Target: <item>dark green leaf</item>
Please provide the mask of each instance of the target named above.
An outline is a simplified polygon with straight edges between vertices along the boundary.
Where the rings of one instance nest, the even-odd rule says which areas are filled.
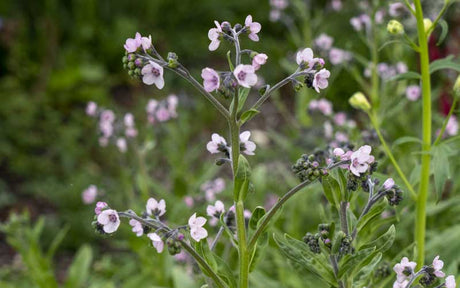
[[[452,61],[454,57],[453,55],[450,55],[445,58],[434,61],[430,64],[430,74],[435,72],[439,70],[448,69],[450,69],[460,72],[460,64]]]
[[[241,87],[239,90],[238,97],[239,97],[238,102],[238,108],[237,112],[241,111],[244,106],[245,103],[247,99],[248,95],[250,91],[250,89],[249,88],[245,88]]]
[[[371,247],[371,248],[364,249],[359,251],[354,254],[349,254],[342,258],[339,265],[340,269],[339,270],[338,277],[339,279],[343,277],[345,275],[351,276],[351,273],[354,269],[358,265],[366,260],[375,251],[375,247]]]
[[[249,223],[249,228],[253,230],[255,230],[257,229],[257,225],[259,221],[265,214],[266,213],[264,208],[260,206],[257,206],[254,210],[251,216]]]
[[[372,223],[374,219],[381,215],[381,214],[385,209],[387,205],[386,201],[380,201],[380,202],[376,204],[370,209],[368,213],[363,216],[360,220],[357,225],[357,231],[362,233],[365,232],[364,229],[367,225]]]
[[[211,268],[215,271],[217,270],[217,263],[213,253],[209,248],[207,241],[200,241],[195,243],[195,249],[205,260]],[[202,269],[200,269],[204,272],[206,270]]]
[[[89,271],[92,260],[93,255],[92,251],[90,247],[84,244],[78,251],[69,269],[68,276],[64,286],[69,288],[86,287],[88,283],[86,283],[88,279],[89,275]]]
[[[241,115],[240,121],[240,125],[242,125],[251,119],[259,113],[261,112],[255,109],[251,109],[246,111]]]
[[[327,199],[331,205],[335,206],[336,209],[339,210],[340,204],[341,194],[340,187],[338,183],[333,177],[327,176],[328,177],[323,177],[321,180],[323,188],[324,194]]]
[[[410,80],[417,80],[421,79],[421,75],[419,73],[411,71],[405,73],[399,74],[389,79],[389,81]]]
[[[409,143],[417,143],[422,144],[422,140],[416,137],[408,136],[398,138],[393,144],[393,148],[394,147],[404,144]]]
[[[239,158],[237,172],[235,176],[234,191],[234,198],[235,200],[240,199],[245,199],[246,196],[248,191],[251,172],[251,171],[249,163],[246,158],[242,155],[240,155]]]
[[[441,26],[441,35],[439,37],[438,41],[436,45],[438,46],[443,42],[446,37],[448,33],[448,25],[446,21],[442,19],[437,23]]]
[[[437,198],[439,199],[444,187],[446,181],[451,178],[450,162],[449,160],[450,156],[454,155],[455,153],[450,146],[442,143],[432,148],[432,172],[434,176],[435,188],[436,188]]]

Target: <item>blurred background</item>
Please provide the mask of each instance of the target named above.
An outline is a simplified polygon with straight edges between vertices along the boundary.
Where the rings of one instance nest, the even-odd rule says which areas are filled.
[[[330,1],[292,1],[287,8],[276,7],[267,0],[226,1],[160,0],[149,1],[93,0],[19,0],[0,2],[0,222],[0,287],[200,287],[195,267],[184,259],[173,258],[165,253],[158,255],[146,239],[137,238],[126,223],[114,237],[103,237],[95,233],[92,225],[95,205],[81,194],[91,185],[97,186],[97,201],[106,201],[117,211],[130,208],[141,211],[148,197],[164,198],[168,204],[168,221],[181,226],[190,215],[188,206],[193,199],[194,210],[204,214],[209,201],[202,186],[207,181],[221,177],[227,185],[218,197],[229,207],[231,203],[229,169],[217,167],[205,147],[213,132],[226,135],[226,124],[207,101],[183,80],[170,73],[165,73],[166,87],[161,91],[129,77],[122,65],[123,43],[138,31],[143,35],[151,34],[155,47],[164,56],[172,50],[197,79],[203,67],[225,70],[228,42],[215,52],[209,52],[207,33],[215,20],[243,23],[247,14],[262,25],[259,43],[243,40],[244,47],[268,54],[268,63],[258,72],[266,83],[275,83],[293,71],[293,56],[299,48],[313,46],[315,38],[324,32],[334,38],[334,46],[368,57],[368,47],[349,23],[350,18],[362,13],[361,1],[346,1],[340,9],[335,9]],[[344,111],[360,128],[348,131],[350,142],[361,143],[363,138],[359,131],[369,129],[367,119],[349,107],[348,96],[361,89],[350,67],[363,74],[365,68],[354,61],[333,67],[326,56],[326,65],[333,73],[329,88],[318,96],[313,90],[296,92],[289,85],[281,89],[246,128],[251,131],[258,146],[256,156],[249,158],[254,171],[255,195],[251,198],[249,208],[268,204],[298,182],[289,167],[302,153],[310,153],[330,142],[324,138],[324,117],[307,111],[311,99],[326,98],[333,103],[334,111]],[[279,218],[275,229],[277,233],[285,232],[300,238],[327,217],[318,185],[311,192],[298,195]],[[133,113],[139,136],[130,140],[124,153],[112,142],[106,147],[100,147],[96,120],[85,113],[89,101],[114,112],[118,120],[128,113]],[[439,199],[450,199],[441,212],[453,216],[441,224],[429,220],[429,225],[439,228],[440,237],[429,245],[457,269],[459,244],[442,245],[460,236],[458,183],[448,182]],[[294,274],[272,242],[271,247],[253,275],[254,287],[302,287],[306,280],[322,287],[310,274]],[[403,95],[406,83],[384,92],[395,99],[400,109],[392,113],[396,118],[383,119],[385,135],[391,142],[403,135],[419,136],[421,106],[419,102],[409,104]],[[432,45],[432,60],[458,53],[460,32],[459,9],[454,6],[446,16],[449,26],[448,36],[440,46]],[[447,114],[452,100],[449,90],[456,73],[439,72],[434,77],[436,124],[440,125],[443,115]],[[178,97],[177,117],[161,123],[149,124],[146,106],[150,99],[161,100],[172,94]],[[401,60],[412,70],[418,71],[417,56],[400,44],[380,50],[381,60],[394,64]],[[415,161],[404,160],[413,147],[404,144],[396,149],[403,168],[410,172]],[[398,234],[397,247],[403,248],[410,244],[411,234]],[[425,1],[434,14],[443,1]],[[397,224],[411,231],[411,216]],[[390,17],[385,14],[385,21],[378,27],[380,35],[386,35],[385,26]],[[387,8],[386,1],[374,1],[371,6]],[[385,159],[381,173],[393,171]],[[414,209],[407,201],[397,214],[404,209]],[[258,96],[255,92],[248,101],[253,103]],[[453,164],[452,176],[456,170],[458,164]],[[454,229],[445,232],[454,223]],[[434,38],[442,32],[436,30]]]

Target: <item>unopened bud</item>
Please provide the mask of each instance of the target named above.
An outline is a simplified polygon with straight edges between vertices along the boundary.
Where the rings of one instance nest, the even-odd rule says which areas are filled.
[[[352,95],[352,96],[349,100],[350,105],[354,108],[357,109],[363,110],[363,111],[367,112],[371,109],[371,105],[364,94],[360,92],[356,92],[356,93]]]
[[[176,68],[178,65],[178,56],[173,52],[169,52],[167,57],[168,63],[168,67],[172,68]]]
[[[404,32],[404,27],[399,21],[395,20],[390,20],[388,24],[387,25],[387,31],[392,34],[396,35],[403,34]]]
[[[431,28],[433,24],[431,20],[428,18],[426,18],[423,20],[425,33],[429,33],[428,32]]]

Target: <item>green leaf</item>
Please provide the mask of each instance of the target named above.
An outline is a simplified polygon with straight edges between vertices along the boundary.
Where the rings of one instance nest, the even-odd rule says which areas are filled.
[[[256,247],[254,247],[254,250],[251,256],[249,270],[251,272],[254,270],[258,262],[260,261],[262,254],[263,249],[268,245],[268,232],[264,232],[258,239]]]
[[[362,268],[357,282],[353,283],[353,287],[360,287],[358,288],[364,287],[368,284],[372,275],[372,272],[376,271],[375,270],[377,265],[378,265],[382,258],[382,253],[378,252],[372,259],[369,264]]]
[[[408,72],[399,74],[389,79],[389,81],[409,80],[413,80],[414,79],[418,80],[421,79],[421,75],[419,73],[411,71]]]
[[[251,109],[246,111],[241,115],[240,122],[240,126],[242,125],[251,119],[259,113],[261,112],[255,109]]]
[[[265,207],[257,206],[254,210],[251,216],[249,223],[249,228],[253,230],[256,230],[258,225],[258,223],[263,216],[264,216],[266,212],[264,208]]]
[[[238,108],[237,112],[240,112],[244,106],[245,103],[247,99],[248,95],[250,91],[250,88],[245,88],[241,87],[239,88],[238,99]]]
[[[89,272],[92,261],[93,255],[91,248],[87,245],[83,245],[78,251],[69,269],[68,277],[65,283],[65,287],[70,288],[87,287],[87,282],[90,274]]]
[[[450,55],[446,57],[445,58],[433,61],[430,65],[430,74],[431,74],[439,70],[448,69],[450,69],[460,72],[460,64],[452,61],[454,57],[454,55]]]
[[[51,261],[57,249],[63,240],[68,231],[69,231],[70,227],[71,226],[67,225],[65,227],[60,230],[54,238],[48,249],[46,256],[47,257],[48,257]]]
[[[327,259],[324,255],[320,254],[316,254],[310,251],[308,245],[301,241],[295,239],[286,234],[283,240],[274,235],[274,240],[278,245],[283,255],[293,262],[292,263],[295,267],[301,271],[309,271],[323,280],[334,287],[338,286],[332,269]]]
[[[211,268],[212,270],[216,271],[218,267],[217,262],[214,256],[214,254],[209,248],[207,241],[200,241],[195,243],[195,249],[205,260]],[[206,270],[202,269],[200,269],[204,272]]]
[[[345,275],[350,276],[352,276],[352,272],[354,269],[356,267],[361,263],[365,262],[368,257],[372,255],[375,250],[375,246],[370,248],[364,249],[359,251],[354,254],[349,254],[342,258],[340,262],[338,277],[341,278]]]
[[[228,265],[227,262],[218,256],[214,254],[214,257],[218,265],[218,268],[217,273],[229,286],[229,288],[235,288],[238,286],[237,285],[234,274]]]
[[[395,239],[395,233],[396,235],[395,226],[391,225],[389,229],[382,235],[378,238],[361,246],[360,249],[366,249],[370,247],[377,247],[376,253],[377,252],[382,252],[382,253],[386,251],[392,246]]]
[[[248,191],[251,173],[251,171],[249,163],[246,158],[242,155],[239,155],[239,158],[237,171],[235,176],[234,191],[234,200],[245,199],[246,196]]]
[[[321,180],[323,188],[324,194],[330,204],[334,206],[338,211],[340,208],[340,206],[341,192],[339,184],[333,177],[327,176],[328,177],[323,177]]]
[[[449,157],[455,154],[451,147],[442,143],[432,148],[432,164],[431,168],[434,176],[435,187],[438,199],[439,199],[444,187],[446,181],[451,178],[451,173]]]
[[[438,23],[441,27],[441,35],[440,35],[437,43],[435,44],[438,46],[443,42],[446,37],[448,33],[448,25],[446,21],[442,19],[441,18],[438,22]]]
[[[417,143],[421,144],[423,143],[422,140],[416,137],[409,136],[399,137],[396,141],[395,140],[392,146],[395,147],[403,144],[410,143]]]
[[[380,201],[380,202],[374,205],[373,206],[368,212],[368,213],[363,216],[360,220],[357,225],[357,231],[360,233],[365,233],[365,227],[370,224],[379,216],[380,216],[385,209],[387,204],[386,201]]]

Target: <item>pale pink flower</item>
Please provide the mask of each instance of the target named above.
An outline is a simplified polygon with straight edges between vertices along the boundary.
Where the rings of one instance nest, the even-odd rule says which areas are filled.
[[[219,89],[220,83],[220,78],[218,73],[213,69],[207,67],[202,70],[201,77],[204,79],[203,84],[204,88],[207,92],[211,92]]]
[[[383,23],[384,18],[385,14],[385,10],[381,9],[379,10],[375,13],[374,18],[375,23],[379,24]]]
[[[411,85],[406,88],[406,98],[411,101],[414,101],[418,100],[421,94],[421,90],[419,86],[420,85]]]
[[[439,255],[435,257],[432,264],[434,271],[434,275],[439,278],[441,278],[445,277],[445,273],[440,270],[444,267],[444,262],[441,260],[439,260]]]
[[[125,133],[126,137],[131,138],[135,138],[138,134],[138,132],[136,128],[135,128],[130,127],[125,129]]]
[[[401,16],[406,9],[406,7],[403,3],[397,2],[395,3],[393,3],[389,4],[389,8],[388,11],[390,16],[392,17],[396,17]]]
[[[90,185],[89,187],[82,192],[82,197],[84,205],[85,204],[90,204],[95,202],[98,192],[98,190],[96,186],[94,185]]]
[[[340,11],[342,8],[342,4],[341,0],[332,0],[331,6],[333,10],[338,11]]]
[[[256,71],[257,70],[261,67],[261,65],[265,64],[268,58],[268,56],[267,55],[263,53],[258,53],[260,54],[255,55],[252,60],[252,65]]]
[[[284,10],[288,5],[289,4],[287,0],[270,0],[270,5],[274,8],[280,10]]]
[[[209,45],[208,49],[211,51],[214,51],[219,47],[220,43],[220,38],[222,33],[222,29],[220,24],[216,21],[214,21],[216,28],[211,28],[208,32],[208,37],[211,42]]]
[[[146,205],[146,212],[147,214],[152,216],[159,217],[165,214],[166,212],[166,205],[165,200],[161,199],[158,203],[157,200],[153,198],[149,198]]]
[[[129,223],[132,227],[132,232],[134,232],[135,233],[137,237],[139,237],[143,235],[144,230],[141,223],[138,221],[134,219],[131,219],[129,222]]]
[[[143,81],[146,85],[150,85],[155,84],[158,89],[162,89],[164,87],[163,68],[163,67],[156,63],[152,61],[149,61],[149,64],[146,65],[142,68],[141,73],[143,76]]]
[[[225,212],[225,208],[223,202],[222,203],[219,199],[218,201],[216,201],[214,205],[208,205],[207,208],[207,214],[210,218],[211,216],[210,225],[212,226],[216,226],[220,218],[221,214]]]
[[[335,114],[333,119],[335,124],[339,126],[344,126],[346,123],[347,117],[345,113],[344,112],[340,112]]]
[[[368,171],[369,167],[374,161],[374,157],[370,154],[372,149],[370,145],[365,145],[361,147],[356,151],[351,154],[351,159],[350,170],[353,174],[357,176],[361,176],[361,173],[365,173]]]
[[[446,277],[445,282],[446,288],[456,288],[456,284],[455,277],[452,275],[448,275],[450,276]]]
[[[168,110],[170,114],[171,117],[173,118],[177,117],[177,111],[176,111],[178,104],[178,97],[174,94],[172,94],[168,96],[166,100],[168,104]]]
[[[407,72],[408,70],[408,68],[406,64],[405,63],[400,61],[396,63],[396,69],[397,73],[402,74]]]
[[[243,212],[244,218],[246,219],[250,219],[252,215],[252,212],[249,210],[245,209]]]
[[[349,139],[347,135],[348,134],[346,134],[342,132],[336,132],[335,135],[335,140],[340,143],[345,143],[349,141]]]
[[[407,279],[407,276],[402,272],[404,272],[406,268],[411,270],[412,271],[414,270],[417,264],[414,262],[410,262],[408,258],[407,257],[403,257],[400,263],[395,264],[395,265],[393,268],[394,272],[396,272],[397,276],[397,282],[400,283],[401,283]]]
[[[457,135],[458,133],[459,128],[459,124],[456,117],[452,115],[449,119],[447,123],[445,131],[447,135],[452,136]]]
[[[324,122],[323,126],[326,139],[327,138],[332,138],[333,134],[333,128],[330,122],[329,121],[325,121],[327,122]]]
[[[247,155],[255,155],[254,151],[256,150],[256,144],[253,142],[248,140],[250,139],[251,133],[250,131],[245,131],[241,133],[239,137],[240,138],[241,152]]]
[[[147,236],[151,239],[152,243],[152,244],[157,251],[159,253],[161,253],[163,251],[164,247],[164,243],[159,235],[155,233],[148,233]]]
[[[327,51],[331,48],[334,40],[333,39],[333,38],[323,33],[319,35],[314,41],[317,47],[320,49]]]
[[[103,110],[100,116],[100,121],[102,122],[106,122],[113,123],[115,119],[115,115],[113,111],[109,110]]]
[[[155,114],[156,118],[159,122],[164,122],[170,119],[170,113],[168,109],[166,107],[162,106],[158,108]]]
[[[141,44],[143,48],[144,51],[149,50],[147,49],[151,48],[152,44],[152,39],[150,34],[149,37],[142,37],[141,40]]]
[[[135,38],[128,38],[125,43],[124,46],[125,50],[129,53],[137,52],[135,51],[142,45],[141,34],[137,32],[135,36]]]
[[[96,215],[99,215],[103,210],[104,209],[108,207],[108,204],[105,202],[97,202],[96,205],[95,210],[94,210]]]
[[[277,9],[271,9],[270,12],[269,17],[270,21],[274,22],[278,21],[281,17],[281,11]]]
[[[203,217],[196,217],[196,213],[195,213],[189,218],[188,222],[190,229],[190,234],[193,239],[198,242],[202,239],[205,239],[208,235],[207,229],[203,228],[207,220]]]
[[[100,121],[99,124],[99,128],[101,132],[102,133],[104,138],[109,138],[112,136],[113,132],[113,126],[112,122],[104,121]]]
[[[121,153],[125,153],[127,150],[127,142],[125,138],[118,138],[116,141],[116,145],[119,150]]]
[[[388,178],[383,184],[383,188],[386,190],[388,190],[392,188],[395,184],[394,180],[392,178]]]
[[[323,114],[327,116],[331,115],[333,111],[332,110],[332,103],[329,101],[323,98],[318,101],[318,110]]]
[[[146,107],[146,112],[150,114],[153,114],[158,106],[158,101],[157,101],[153,99],[150,99]]]
[[[393,284],[393,288],[407,288],[408,283],[409,285],[409,280],[404,280],[401,282],[395,281]]]
[[[351,53],[347,51],[337,48],[332,48],[329,53],[329,60],[333,65],[337,65],[350,61],[352,57]]]
[[[255,74],[255,70],[253,66],[249,65],[239,64],[235,69],[233,73],[239,84],[240,85],[246,88],[249,88],[257,83],[257,75]]]
[[[97,218],[97,222],[102,225],[103,225],[103,230],[104,232],[109,234],[115,232],[118,228],[120,224],[120,220],[117,211],[116,211],[112,209],[108,209],[103,211],[99,214]]]
[[[227,143],[225,139],[223,137],[216,133],[213,133],[212,135],[212,139],[207,145],[207,150],[212,154],[218,153],[223,151],[227,147]]]
[[[124,125],[127,127],[134,127],[134,117],[131,113],[127,113],[126,115],[125,113],[124,120]]]
[[[221,193],[225,188],[225,181],[221,178],[217,178],[214,180],[208,181],[201,185],[200,189],[204,192],[205,192],[205,197],[208,202],[211,202],[215,200],[215,195]]]
[[[351,156],[353,152],[351,151],[347,151],[346,153],[343,149],[339,148],[335,148],[333,151],[334,156],[338,157],[340,160],[341,161],[345,161],[350,160]],[[349,166],[348,164],[344,164],[340,166],[340,168],[347,169],[349,168]]]
[[[303,64],[308,63],[310,67],[310,62],[312,62],[313,58],[313,52],[311,48],[306,48],[301,51],[297,52],[296,57],[296,62],[299,66]]]
[[[92,117],[96,116],[97,110],[98,107],[96,103],[92,101],[91,101],[87,103],[86,109],[86,113],[87,115]]]
[[[186,205],[186,206],[190,208],[194,206],[194,199],[190,196],[185,196],[184,198],[184,202]]]
[[[362,28],[362,24],[359,17],[354,17],[350,19],[350,24],[353,26],[354,30],[359,31],[361,31],[363,27]]]
[[[327,71],[329,70],[322,68],[319,72],[315,73],[312,85],[317,92],[319,93],[320,91],[320,89],[324,89],[328,87],[328,79],[330,76],[330,71]]]
[[[253,41],[259,41],[259,37],[258,37],[257,33],[259,33],[261,29],[261,24],[257,22],[253,22],[252,20],[252,16],[250,15],[248,15],[245,20],[245,26],[249,29],[249,33],[248,37]]]

